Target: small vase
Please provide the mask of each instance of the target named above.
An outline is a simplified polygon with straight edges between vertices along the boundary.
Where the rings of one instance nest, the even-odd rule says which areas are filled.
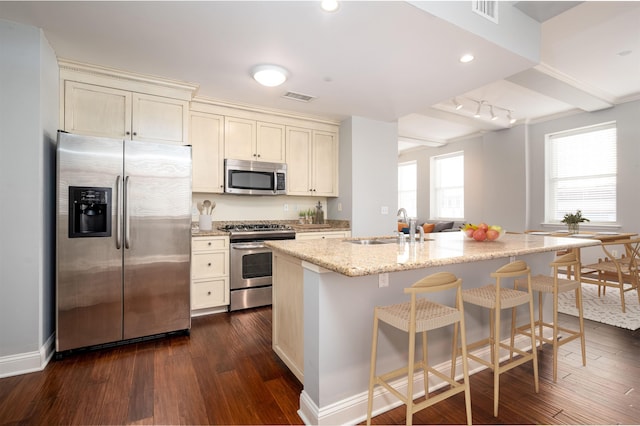
[[[579,223],[568,223],[568,233],[571,234],[578,234],[579,232]]]

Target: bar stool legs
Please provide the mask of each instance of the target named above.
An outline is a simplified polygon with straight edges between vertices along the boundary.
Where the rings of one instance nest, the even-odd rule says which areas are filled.
[[[538,366],[535,337],[531,336],[532,353],[514,347],[512,339],[509,344],[503,344],[500,339],[501,321],[501,310],[528,304],[530,323],[530,334],[535,334],[534,327],[534,313],[532,292],[530,282],[530,269],[524,261],[514,261],[500,268],[490,276],[496,280],[494,284],[476,288],[467,289],[462,292],[464,302],[473,304],[489,309],[490,319],[489,338],[472,343],[468,345],[468,350],[490,346],[491,362],[471,353],[467,354],[469,358],[488,367],[493,370],[494,388],[494,416],[498,417],[499,397],[499,380],[500,374],[529,361],[533,361],[534,381],[535,393],[539,393]],[[527,291],[521,291],[501,286],[501,280],[526,276]],[[509,350],[510,355],[509,360],[500,364],[500,348]],[[520,357],[513,359],[512,355],[515,351]]]
[[[406,405],[406,424],[411,426],[414,413],[464,391],[467,422],[470,426],[472,421],[466,343],[466,335],[464,323],[464,310],[461,291],[461,280],[450,273],[442,272],[427,276],[403,291],[411,295],[410,302],[374,308],[374,313],[367,415],[367,425],[371,424],[373,405],[373,393],[375,385],[381,385]],[[454,348],[457,348],[457,337],[459,332],[461,341],[463,373],[463,383],[457,383],[452,369],[450,378],[428,364],[427,331],[453,324]],[[408,362],[406,366],[381,375],[376,375],[376,366],[379,324],[380,320],[409,334]],[[435,292],[455,289],[456,297],[455,307],[433,302],[425,298],[417,298],[418,294]],[[423,370],[425,401],[414,402],[413,383],[414,371]],[[452,387],[433,396],[429,396],[429,373],[448,383]],[[401,393],[391,385],[390,380],[407,376],[406,396]],[[416,333],[422,334],[422,360],[415,362]],[[456,360],[454,355],[453,360],[454,365]]]

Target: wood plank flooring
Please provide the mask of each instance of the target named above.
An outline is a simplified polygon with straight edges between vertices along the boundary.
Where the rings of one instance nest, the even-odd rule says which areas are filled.
[[[25,424],[302,424],[297,412],[302,386],[271,350],[271,309],[267,307],[193,319],[191,336],[179,336],[71,356],[60,361],[51,361],[44,371],[0,380],[0,425]],[[540,392],[534,393],[530,362],[501,376],[500,417],[492,416],[492,375],[488,369],[471,377],[473,421],[477,424],[634,424],[640,423],[640,333],[587,321],[587,367],[582,367],[578,340],[561,347],[558,382],[552,383],[552,352],[546,347],[539,352]],[[465,422],[463,395],[459,395],[414,415],[414,424],[459,424]],[[372,419],[374,424],[405,424],[405,416],[403,406]],[[578,321],[573,317],[561,315],[563,325],[574,326]]]

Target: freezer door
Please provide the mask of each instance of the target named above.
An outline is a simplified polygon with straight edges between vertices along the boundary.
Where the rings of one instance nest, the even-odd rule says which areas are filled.
[[[124,242],[124,339],[128,339],[190,328],[190,256],[191,234],[191,148],[186,146],[130,141],[125,142],[125,166],[124,191],[125,195]]]
[[[123,141],[117,140],[88,137],[63,133],[59,133],[57,151],[57,255],[56,298],[56,351],[60,352],[72,349],[122,340],[122,251],[117,249],[117,237],[118,184],[123,172]],[[86,189],[99,187],[100,199],[96,207],[90,200],[80,206],[74,203],[74,197],[88,199],[95,194]],[[104,232],[103,226],[94,221],[96,214],[105,214],[98,209],[108,209],[110,232]],[[76,218],[70,216],[70,207],[78,212]],[[70,203],[70,187],[71,194],[75,194]],[[91,232],[97,229],[102,232]]]

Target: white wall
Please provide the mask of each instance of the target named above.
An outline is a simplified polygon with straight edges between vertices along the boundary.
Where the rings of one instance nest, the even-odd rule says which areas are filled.
[[[58,69],[56,56],[39,29],[0,19],[0,80],[3,84],[0,104],[0,192],[2,199],[0,206],[0,320],[0,377],[43,368],[51,347],[44,346],[54,333],[53,302],[54,293],[55,151],[55,135],[58,117]]]
[[[341,123],[340,140],[340,199],[334,202],[342,202],[343,211],[349,212],[353,236],[391,235],[396,229],[397,195],[397,164],[390,160],[397,157],[397,123],[387,123],[359,117],[352,117]],[[347,169],[351,169],[344,182],[342,174]],[[350,194],[350,204],[343,201]],[[345,150],[349,151],[345,157],[341,156]],[[351,187],[345,188],[348,182]],[[388,212],[383,214],[383,208]]]

